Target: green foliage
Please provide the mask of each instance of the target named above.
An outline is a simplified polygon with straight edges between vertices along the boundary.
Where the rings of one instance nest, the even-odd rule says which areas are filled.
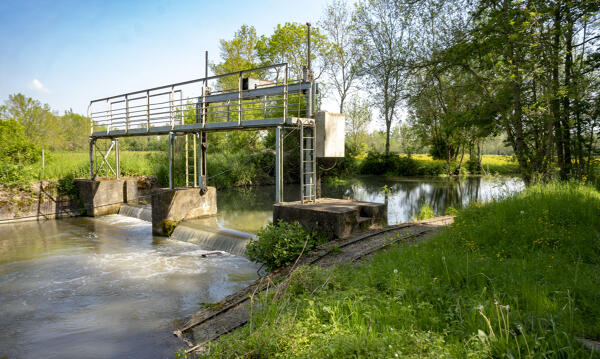
[[[59,194],[64,195],[68,195],[74,198],[78,198],[78,191],[74,181],[76,177],[73,173],[69,173],[58,180],[56,187]]]
[[[457,215],[459,212],[459,210],[451,206],[447,207],[444,213],[444,215]]]
[[[35,178],[38,173],[32,165],[36,161],[41,157],[41,151],[37,145],[27,138],[25,134],[25,128],[17,121],[13,119],[4,120],[0,119],[0,184],[22,187],[26,187],[32,178]]]
[[[319,244],[323,242],[323,239],[316,235],[307,232],[298,222],[288,223],[280,220],[277,224],[271,223],[258,231],[257,238],[250,241],[246,247],[246,253],[249,259],[258,262],[263,263],[268,270],[272,271],[290,264],[302,253],[306,253]]]
[[[435,217],[435,214],[433,210],[428,204],[423,204],[419,212],[415,217],[415,221],[417,221],[429,219]]]
[[[440,235],[417,244],[396,246],[376,255],[371,261],[356,265],[341,265],[328,270],[312,268],[301,270],[286,282],[288,290],[270,291],[255,299],[248,325],[211,343],[206,357],[238,357],[252,353],[255,357],[316,358],[379,357],[496,358],[556,357],[561,358],[599,358],[600,354],[589,351],[576,341],[576,337],[596,338],[600,336],[600,309],[597,304],[600,287],[600,251],[599,238],[600,193],[585,187],[566,185],[554,185],[532,188],[517,196],[484,205],[475,205],[461,212],[453,225]]]
[[[410,176],[437,176],[443,174],[446,167],[442,162],[436,161],[430,162],[420,161],[410,157],[403,157],[392,153],[387,155],[375,152],[369,152],[367,156],[361,163],[359,168],[361,174],[370,175]]]
[[[38,160],[41,156],[41,149],[25,135],[25,127],[20,124],[17,120],[11,119],[0,120],[0,161],[4,162],[8,161],[17,164],[30,164]]]

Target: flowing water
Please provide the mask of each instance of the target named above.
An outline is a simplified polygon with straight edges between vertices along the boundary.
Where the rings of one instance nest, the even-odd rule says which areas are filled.
[[[225,190],[218,193],[218,215],[216,219],[186,222],[179,226],[173,236],[181,240],[152,237],[150,223],[133,217],[149,219],[149,208],[141,206],[124,206],[120,215],[91,218],[75,218],[52,221],[0,225],[0,358],[128,358],[132,357],[159,358],[173,357],[181,343],[170,334],[187,317],[198,310],[201,302],[215,302],[256,279],[257,265],[242,257],[227,254],[206,256],[207,251],[219,250],[240,255],[251,236],[244,232],[254,233],[271,220],[274,187],[268,186],[244,190]],[[411,220],[424,204],[430,205],[437,214],[443,214],[448,207],[461,207],[472,201],[485,201],[521,190],[524,184],[516,179],[498,180],[472,178],[460,181],[437,179],[415,180],[362,178],[345,184],[324,186],[322,195],[335,198],[345,198],[388,203],[388,217],[390,224]],[[299,186],[285,185],[284,200],[297,200]]]
[[[161,358],[172,357],[181,344],[170,332],[180,325],[180,321],[201,308],[199,302],[214,302],[252,282],[256,277],[258,266],[241,257],[227,255],[202,257],[206,251],[196,244],[152,237],[150,222],[119,215],[97,218],[76,218],[43,222],[33,222],[0,226],[0,358]]]

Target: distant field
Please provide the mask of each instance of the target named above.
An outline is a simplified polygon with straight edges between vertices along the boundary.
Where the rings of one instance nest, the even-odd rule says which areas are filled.
[[[89,156],[88,152],[55,152],[47,155],[45,167],[40,178],[50,180],[55,180],[72,173],[77,177],[89,177]],[[123,175],[147,175],[152,174],[153,169],[152,164],[152,154],[160,153],[156,151],[120,151],[120,157],[121,171]],[[109,161],[114,168],[114,153],[110,153]],[[41,170],[41,162],[35,165]]]

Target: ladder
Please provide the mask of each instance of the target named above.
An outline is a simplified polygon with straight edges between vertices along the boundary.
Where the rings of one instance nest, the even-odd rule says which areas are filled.
[[[185,134],[185,187],[198,187],[197,180],[197,143],[196,139],[197,137],[195,133]]]
[[[315,126],[311,123],[305,123],[304,121],[300,121],[300,171],[301,189],[300,199],[301,203],[310,202],[314,202],[316,199],[316,166],[315,145],[316,133]]]

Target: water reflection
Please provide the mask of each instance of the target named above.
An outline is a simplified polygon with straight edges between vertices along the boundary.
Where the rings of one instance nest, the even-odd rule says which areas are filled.
[[[472,201],[487,201],[509,195],[522,190],[524,186],[520,179],[508,178],[476,178],[454,179],[435,178],[417,179],[397,178],[361,177],[340,185],[323,185],[323,196],[333,198],[347,198],[388,204],[388,223],[393,224],[412,220],[424,204],[428,204],[434,211],[436,215],[443,215],[448,207],[460,208],[466,206]],[[226,227],[253,233],[272,220],[272,207],[275,191],[274,186],[265,186],[245,190],[233,189],[221,191],[217,195],[219,224]],[[299,200],[299,185],[285,185],[284,200],[289,201]]]

